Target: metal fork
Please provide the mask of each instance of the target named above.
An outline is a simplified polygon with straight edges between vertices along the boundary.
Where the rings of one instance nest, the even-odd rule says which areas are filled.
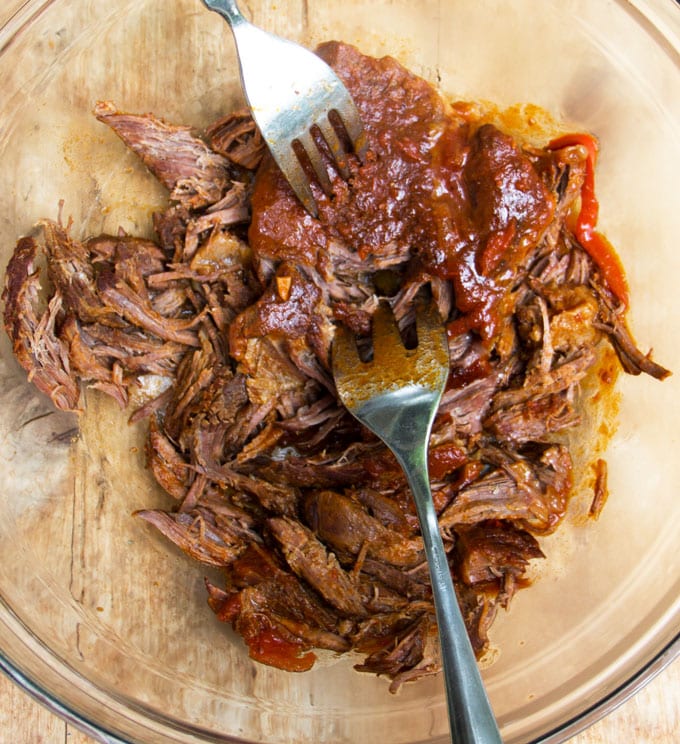
[[[335,124],[329,113],[333,112],[358,156],[362,159],[366,148],[363,126],[356,106],[345,86],[329,66],[316,55],[301,46],[264,31],[245,19],[234,0],[203,0],[205,6],[221,15],[231,27],[239,56],[241,82],[253,117],[276,162],[307,211],[314,216],[318,215],[317,205],[306,173],[295,148],[303,149],[323,190],[330,194],[331,184],[322,155],[312,134],[313,130],[323,136],[339,173],[348,178],[346,148]]]
[[[332,352],[333,374],[340,399],[348,410],[383,441],[395,455],[405,473],[416,505],[429,568],[439,634],[451,732],[455,744],[500,744],[502,740],[481,678],[456,597],[432,499],[427,466],[427,455],[430,432],[449,372],[449,360],[446,333],[434,305],[416,310],[417,348],[405,349],[398,328],[390,309],[381,304],[373,317],[373,361],[361,363],[353,335],[343,327],[337,329]]]

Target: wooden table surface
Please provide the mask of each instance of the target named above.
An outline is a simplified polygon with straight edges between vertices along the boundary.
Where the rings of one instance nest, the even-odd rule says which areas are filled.
[[[571,739],[569,744],[672,744],[680,741],[680,661],[676,661],[633,697],[605,718]],[[0,744],[94,744],[94,740],[80,732],[35,702],[0,673]]]

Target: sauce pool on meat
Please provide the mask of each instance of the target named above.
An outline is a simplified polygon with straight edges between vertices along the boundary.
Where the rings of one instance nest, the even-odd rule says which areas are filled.
[[[103,101],[94,114],[126,143],[169,190],[170,206],[154,217],[155,240],[119,234],[79,240],[58,221],[43,220],[34,234],[20,239],[6,272],[4,322],[16,356],[36,386],[64,410],[77,410],[82,382],[129,406],[137,387],[148,376],[163,379],[162,392],[135,409],[130,420],[150,422],[147,451],[150,474],[171,502],[166,510],[141,510],[137,513],[195,560],[222,570],[221,584],[206,582],[209,607],[241,635],[253,659],[290,671],[305,671],[315,663],[315,649],[364,655],[357,670],[390,677],[390,689],[440,670],[434,612],[418,522],[405,479],[391,453],[339,405],[329,369],[334,328],[340,323],[366,338],[379,298],[387,298],[406,337],[413,332],[413,304],[421,293],[431,294],[449,331],[450,377],[433,429],[429,458],[433,494],[456,588],[473,647],[480,656],[487,650],[492,619],[527,582],[528,565],[544,557],[538,539],[561,525],[574,487],[574,466],[566,435],[581,425],[580,384],[606,366],[609,385],[614,353],[625,372],[663,378],[670,373],[638,349],[625,323],[628,300],[623,270],[613,249],[596,230],[595,139],[577,132],[531,147],[479,115],[473,107],[449,104],[435,88],[390,58],[374,59],[345,44],[333,41],[318,48],[353,94],[365,124],[369,152],[364,163],[349,157],[350,179],[340,178],[327,160],[334,193],[327,195],[314,185],[320,218],[307,214],[272,161],[247,111],[226,115],[200,136],[150,115],[125,114]],[[598,514],[607,494],[604,461],[598,459],[596,508]],[[45,260],[51,285],[47,304],[41,302],[37,266]]]
[[[256,181],[249,241],[257,256],[267,260],[301,260],[318,268],[329,245],[336,241],[356,251],[361,257],[381,263],[403,253],[419,263],[422,271],[453,283],[456,305],[462,316],[456,320],[456,328],[476,331],[489,344],[500,328],[501,301],[524,258],[535,248],[555,213],[555,199],[532,163],[511,138],[489,124],[479,127],[450,107],[432,87],[389,60],[359,59],[346,46],[331,43],[321,47],[320,53],[336,69],[351,92],[361,112],[371,147],[371,158],[361,167],[354,163],[350,189],[336,178],[333,199],[327,199],[317,190],[322,219],[319,223],[304,215],[277,168],[264,166]]]

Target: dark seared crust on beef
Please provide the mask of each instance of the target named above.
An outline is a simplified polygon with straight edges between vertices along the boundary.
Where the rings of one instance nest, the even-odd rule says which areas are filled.
[[[449,329],[450,377],[433,429],[430,454],[433,495],[459,600],[473,648],[483,655],[494,616],[526,582],[529,563],[544,556],[536,537],[556,530],[566,512],[573,481],[571,454],[558,436],[580,424],[579,387],[597,366],[602,343],[611,342],[626,372],[663,378],[670,373],[636,348],[621,308],[566,223],[584,182],[583,148],[530,148],[446,102],[432,87],[390,58],[370,59],[346,44],[331,43],[319,49],[350,87],[364,117],[370,148],[365,164],[350,158],[350,182],[331,172],[333,198],[318,193],[321,220],[307,216],[271,159],[251,118],[243,110],[223,117],[200,135],[152,116],[121,113],[111,104],[98,104],[95,114],[127,143],[170,192],[171,206],[154,217],[154,241],[118,234],[80,240],[62,223],[44,220],[34,236],[20,239],[6,271],[4,323],[16,357],[36,386],[64,410],[76,410],[81,382],[112,396],[124,407],[147,375],[161,379],[161,392],[132,413],[131,421],[148,420],[147,463],[157,485],[170,496],[167,510],[142,510],[137,514],[196,561],[222,570],[222,582],[206,582],[209,607],[242,636],[253,659],[292,671],[304,671],[315,663],[314,649],[363,654],[358,670],[390,677],[391,688],[440,670],[437,630],[421,536],[407,484],[393,456],[337,403],[329,354],[337,322],[366,337],[380,296],[390,301],[404,334],[413,333],[414,301],[429,291]],[[607,498],[605,463],[598,461],[594,516]],[[36,266],[44,259],[43,286]]]
[[[67,344],[58,337],[57,324],[63,301],[61,294],[56,290],[42,312],[39,305],[40,283],[36,261],[38,250],[37,242],[32,236],[20,239],[6,269],[5,282],[2,298],[5,304],[4,322],[16,359],[27,372],[29,380],[42,392],[48,395],[56,406],[63,410],[76,410],[80,392],[77,378],[72,373]]]

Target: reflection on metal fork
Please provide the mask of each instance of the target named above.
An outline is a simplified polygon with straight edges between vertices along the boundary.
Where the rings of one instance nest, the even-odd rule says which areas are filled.
[[[416,505],[429,567],[439,634],[452,738],[456,744],[500,744],[502,739],[485,691],[457,600],[431,494],[427,465],[428,443],[432,425],[449,373],[448,345],[445,330],[433,305],[416,312],[418,343],[415,349],[405,349],[391,311],[382,304],[373,317],[373,360],[367,364],[360,361],[354,337],[344,328],[338,328],[333,346],[333,373],[340,399],[352,414],[379,437],[392,451],[405,472]]]
[[[242,85],[253,117],[276,162],[298,197],[310,214],[317,216],[318,210],[308,176],[293,145],[298,142],[323,190],[330,192],[330,182],[323,157],[311,131],[324,139],[339,174],[346,177],[345,165],[347,154],[343,139],[350,144],[361,159],[367,146],[359,113],[347,89],[330,67],[316,55],[301,46],[264,31],[246,20],[233,0],[203,0],[204,4],[221,15],[231,26],[238,52]]]

